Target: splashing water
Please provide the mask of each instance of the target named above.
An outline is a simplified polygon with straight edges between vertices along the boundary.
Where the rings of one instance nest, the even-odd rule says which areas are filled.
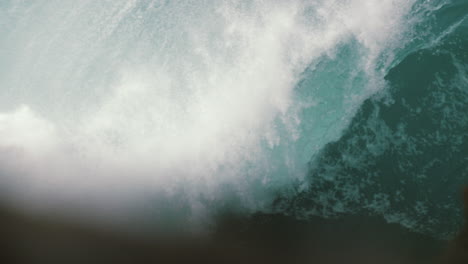
[[[426,4],[413,1],[319,1],[207,1],[152,1],[148,0],[118,1],[10,1],[0,3],[0,179],[4,197],[32,207],[76,210],[80,207],[89,213],[103,216],[150,211],[162,218],[166,215],[196,224],[207,222],[214,211],[227,205],[246,211],[269,210],[278,193],[310,183],[310,160],[314,160],[326,144],[339,139],[364,101],[386,87],[385,77],[389,70],[420,45],[415,34],[426,12],[436,12],[441,3]]]

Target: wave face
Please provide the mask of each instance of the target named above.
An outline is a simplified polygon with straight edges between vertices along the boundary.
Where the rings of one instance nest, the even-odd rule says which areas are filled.
[[[400,57],[385,74],[386,88],[365,100],[338,140],[328,143],[309,163],[308,181],[304,191],[296,191],[297,195],[283,197],[277,206],[301,217],[316,215],[334,217],[344,214],[361,214],[382,215],[389,223],[398,223],[412,230],[441,238],[452,238],[458,230],[461,218],[460,188],[468,182],[468,89],[468,4],[465,0],[451,3],[440,2],[437,6],[415,5],[413,9],[416,14],[423,14],[427,17],[413,27],[413,37]]]
[[[313,215],[328,217],[346,213],[369,213],[383,215],[389,222],[397,222],[417,231],[432,234],[452,234],[457,224],[450,215],[459,214],[453,192],[467,177],[467,67],[466,4],[461,1],[414,1],[400,0],[366,1],[357,0],[265,1],[152,1],[148,0],[80,1],[11,0],[0,2],[0,176],[3,198],[30,208],[81,212],[93,218],[128,215],[149,219],[149,223],[188,229],[206,228],[218,211],[231,210],[248,213],[256,211],[277,211],[302,217]]]

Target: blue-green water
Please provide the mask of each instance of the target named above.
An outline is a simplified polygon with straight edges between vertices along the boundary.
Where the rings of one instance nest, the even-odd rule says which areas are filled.
[[[385,74],[386,88],[365,100],[339,139],[329,143],[309,162],[308,182],[305,190],[292,197],[286,205],[293,214],[338,216],[347,213],[367,213],[373,215],[382,215],[387,221],[399,223],[411,229],[441,237],[450,237],[458,230],[461,218],[460,190],[468,182],[468,89],[467,69],[468,49],[468,3],[460,1],[456,3],[445,3],[436,10],[429,13],[423,23],[414,28],[413,37],[400,60],[395,62]]]
[[[292,1],[286,4],[281,1],[69,1],[0,1],[0,177],[3,196],[14,204],[47,210],[81,209],[93,217],[117,219],[146,216],[152,224],[170,223],[183,228],[208,228],[219,210],[232,210],[248,214],[256,211],[285,213],[302,219],[312,216],[337,217],[347,214],[375,214],[415,231],[439,237],[450,237],[458,228],[460,215],[458,190],[468,181],[468,3],[464,1]]]

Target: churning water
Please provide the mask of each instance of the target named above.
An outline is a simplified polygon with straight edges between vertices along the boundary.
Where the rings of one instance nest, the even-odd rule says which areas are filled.
[[[223,1],[103,0],[1,0],[0,5],[0,187],[3,197],[13,203],[44,210],[78,211],[93,217],[147,217],[153,223],[165,223],[189,229],[207,227],[219,210],[280,212],[302,218],[314,215],[328,217],[358,213],[376,214],[414,230],[437,236],[450,236],[457,228],[457,191],[468,178],[468,4],[464,1],[368,0]]]

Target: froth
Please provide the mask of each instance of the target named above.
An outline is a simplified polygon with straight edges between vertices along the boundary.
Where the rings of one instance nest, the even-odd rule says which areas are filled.
[[[161,4],[157,1],[140,1],[136,0],[97,4],[90,1],[74,4],[68,1],[32,5],[32,11],[18,11],[18,4],[13,1],[7,9],[13,18],[9,20],[19,31],[10,33],[1,43],[12,50],[13,55],[5,56],[14,65],[1,85],[12,88],[1,96],[10,96],[24,106],[13,103],[11,111],[0,114],[0,139],[2,180],[23,191],[44,194],[48,197],[83,197],[83,192],[96,199],[119,200],[170,192],[180,185],[195,209],[201,211],[197,196],[213,200],[222,199],[224,185],[230,185],[246,206],[256,209],[268,203],[268,188],[281,188],[274,183],[286,180],[305,164],[299,164],[280,151],[282,145],[294,143],[301,135],[298,126],[302,121],[299,113],[306,104],[293,101],[294,89],[304,69],[324,56],[333,56],[338,45],[354,38],[368,51],[363,59],[363,70],[370,76],[375,73],[375,61],[402,32],[402,18],[412,5],[407,1],[296,1],[286,4],[276,1],[230,1],[221,3],[212,1]],[[288,165],[278,174],[272,157]],[[146,191],[124,195],[117,190],[146,190]],[[280,130],[279,126],[286,127],[287,133]],[[323,146],[326,142],[316,142]]]

